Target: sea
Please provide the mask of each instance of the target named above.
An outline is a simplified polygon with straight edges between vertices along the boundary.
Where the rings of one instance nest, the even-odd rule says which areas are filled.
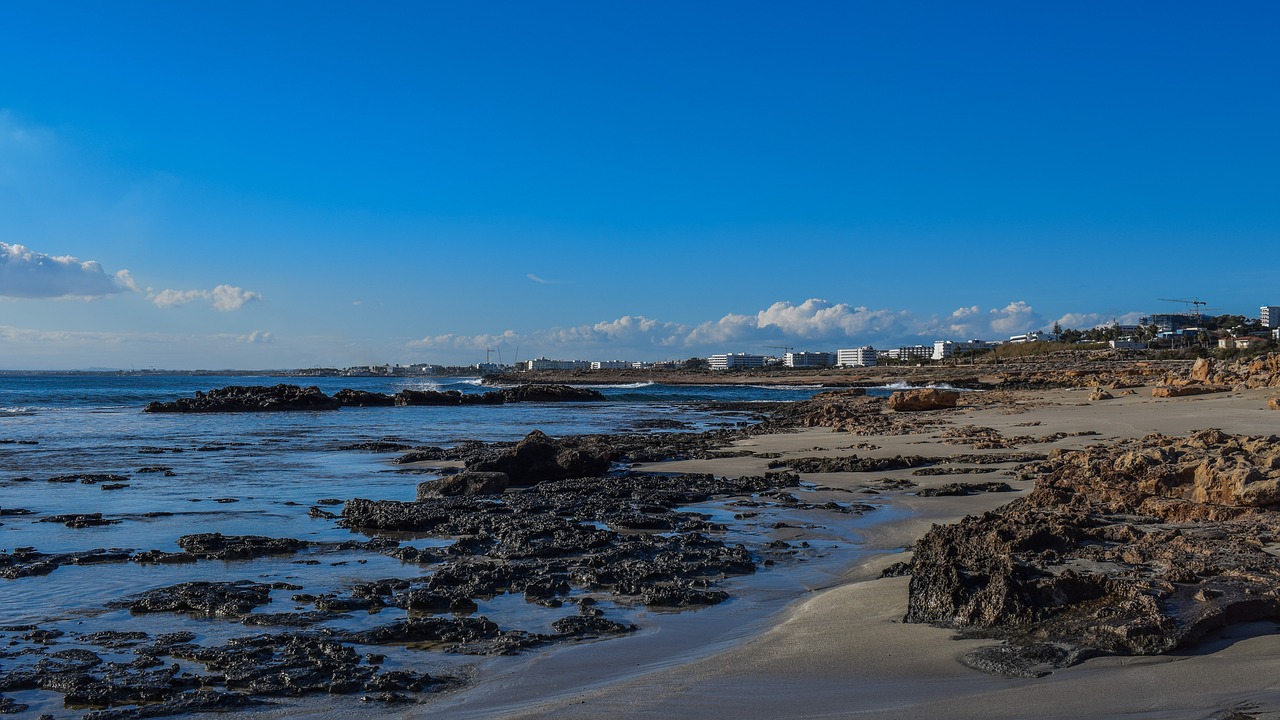
[[[0,375],[0,554],[27,547],[51,554],[101,549],[180,551],[176,540],[186,534],[213,532],[339,542],[368,539],[308,510],[316,506],[340,513],[340,502],[353,497],[411,501],[423,476],[392,463],[397,454],[342,450],[355,443],[386,440],[417,446],[450,446],[464,440],[515,441],[536,428],[552,436],[643,431],[658,421],[679,421],[687,432],[752,423],[755,404],[806,399],[825,389],[818,386],[679,385],[646,384],[592,386],[607,398],[599,403],[525,403],[493,406],[348,408],[325,412],[194,414],[147,414],[143,406],[230,385],[314,384],[329,395],[343,388],[392,393],[407,389],[480,393],[493,389],[478,378],[290,377],[86,373]],[[318,550],[304,556],[172,565],[110,564],[65,565],[44,576],[0,580],[0,639],[21,650],[20,636],[32,626],[64,633],[63,645],[74,649],[76,637],[100,630],[189,631],[202,643],[221,643],[246,633],[243,625],[166,613],[136,617],[109,604],[146,590],[194,580],[287,582],[312,594],[338,592],[356,582],[421,574],[421,568],[366,550]],[[699,655],[739,638],[796,598],[835,579],[856,559],[859,524],[890,519],[888,515],[806,517],[816,541],[797,551],[794,563],[726,582],[732,599],[718,607],[675,613],[628,606],[606,607],[608,616],[640,625],[638,634],[599,643],[623,649],[628,670]],[[502,703],[525,703],[515,682],[530,659],[455,657],[439,652],[407,651],[389,656],[388,667],[411,667],[468,677],[467,688],[485,687],[486,678],[507,677]],[[481,603],[479,612],[506,627],[543,631],[574,608],[550,609],[504,595]],[[772,540],[761,523],[736,527],[732,509],[711,503],[689,509],[730,525],[726,540],[757,548]],[[83,710],[64,708],[57,692],[26,691],[7,695],[30,707],[21,716],[81,717]],[[289,715],[344,716],[354,699],[297,700]],[[52,515],[100,513],[114,524],[76,529],[42,519]],[[376,615],[361,613],[335,623],[345,630],[387,623],[404,612],[387,608]],[[536,652],[542,662],[577,663],[571,647]],[[50,482],[51,478],[85,474],[115,474],[111,482]],[[280,591],[269,611],[292,609],[288,592]],[[447,538],[415,541],[417,547],[449,544]],[[0,658],[1,671],[16,661]]]

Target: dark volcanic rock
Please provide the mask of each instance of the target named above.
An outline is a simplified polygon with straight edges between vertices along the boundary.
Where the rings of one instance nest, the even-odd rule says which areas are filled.
[[[199,559],[241,560],[267,556],[292,554],[311,545],[306,541],[290,538],[275,538],[259,536],[225,536],[219,533],[205,533],[182,536],[178,541],[178,545],[186,552]]]
[[[258,386],[230,386],[205,392],[197,392],[194,398],[184,398],[169,402],[153,402],[144,407],[144,412],[156,413],[254,412],[265,411],[304,411],[337,410],[342,406],[339,401],[321,392],[318,387],[312,386],[304,388],[296,385],[278,384],[270,387]]]
[[[389,407],[395,404],[393,396],[387,394],[353,389],[341,389],[332,397],[343,406],[352,407]]]
[[[122,521],[104,518],[101,513],[88,513],[86,514],[74,514],[54,515],[41,518],[39,522],[61,523],[71,528],[79,529],[102,526],[120,523]]]
[[[197,690],[179,694],[158,702],[131,708],[92,711],[83,715],[83,720],[132,720],[144,718],[164,717],[202,712],[223,712],[260,705],[260,701],[238,693],[225,693],[208,690]]]
[[[1013,488],[1005,482],[989,482],[985,483],[950,483],[931,488],[920,489],[916,494],[922,497],[957,496],[971,495],[989,492],[1012,492]]]
[[[565,385],[549,385],[527,384],[511,388],[505,388],[500,393],[504,401],[508,403],[525,402],[570,402],[601,401],[605,399],[604,395],[598,391],[587,388],[581,388]]]
[[[933,623],[1008,638],[1012,643],[1047,642],[1067,649],[1064,662],[1093,654],[1156,654],[1193,644],[1210,632],[1231,623],[1280,619],[1280,559],[1274,553],[1280,539],[1280,438],[1235,436],[1208,429],[1180,439],[1159,435],[1071,452],[1054,451],[1049,460],[1027,468],[1023,474],[1037,478],[1034,491],[998,510],[933,529],[916,544],[906,621]]]
[[[124,482],[129,480],[128,476],[114,474],[91,473],[93,474],[84,474],[62,475],[49,478],[48,482],[57,483],[71,483],[78,482],[82,484],[93,484],[105,482],[112,483]]]
[[[427,391],[406,389],[394,395],[394,405],[399,406],[450,406],[473,405],[491,405],[502,404],[504,400],[501,394],[496,392],[490,392],[479,394],[464,394],[457,390],[443,391]]]
[[[465,471],[457,474],[423,482],[417,486],[417,498],[421,500],[438,497],[459,496],[494,495],[503,494],[511,481],[504,472],[479,472]]]
[[[134,614],[141,614],[159,612],[177,612],[208,616],[240,617],[248,614],[254,608],[270,602],[270,592],[274,586],[248,581],[224,582],[207,582],[200,581],[183,583],[142,593],[135,600],[118,602],[114,606],[127,608]]]
[[[514,447],[496,458],[468,462],[467,469],[473,472],[499,472],[507,475],[512,485],[529,486],[543,482],[574,478],[600,476],[608,472],[611,462],[611,451],[607,447],[578,439],[556,440],[535,429]]]
[[[839,457],[819,457],[801,458],[770,462],[769,467],[789,467],[799,472],[810,473],[855,472],[879,472],[899,469],[919,467],[936,463],[939,459],[920,456],[897,456],[885,458],[863,458],[856,455],[848,455]]]

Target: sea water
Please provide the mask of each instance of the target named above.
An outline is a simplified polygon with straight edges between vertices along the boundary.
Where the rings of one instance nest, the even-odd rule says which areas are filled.
[[[48,554],[104,548],[175,551],[182,535],[210,532],[333,541],[368,539],[325,518],[309,516],[308,508],[355,497],[413,501],[417,483],[431,476],[410,473],[392,462],[398,453],[372,453],[340,449],[364,441],[390,440],[408,445],[449,446],[464,440],[515,441],[537,428],[553,436],[634,431],[652,420],[679,420],[689,432],[750,422],[749,403],[804,400],[822,387],[674,386],[651,383],[595,386],[607,399],[597,403],[525,403],[495,406],[346,408],[327,412],[152,414],[141,412],[147,402],[172,400],[226,385],[268,385],[283,382],[317,386],[330,395],[343,387],[390,394],[405,389],[488,391],[477,378],[335,377],[300,378],[224,375],[23,374],[0,376],[0,509],[24,509],[34,514],[0,516],[0,552],[27,546]],[[203,643],[220,643],[247,630],[233,623],[166,614],[139,619],[107,604],[143,591],[193,580],[288,582],[312,594],[336,592],[364,580],[422,575],[425,570],[376,553],[320,548],[285,557],[173,565],[114,564],[60,567],[46,576],[0,580],[0,627],[32,625],[80,634],[103,629],[143,629],[152,633],[189,630]],[[702,611],[705,623],[632,607],[606,608],[611,618],[640,622],[643,635],[663,626],[702,626],[709,637],[723,639],[725,629],[741,624],[743,605],[736,608],[739,620],[725,625],[731,606]],[[572,605],[558,611],[531,605],[519,598],[498,597],[484,603],[481,611],[504,627],[543,632],[558,617],[575,612]],[[733,582],[735,598],[750,591],[756,616],[818,580],[782,571]],[[823,546],[806,554],[826,559],[853,542],[852,523],[834,516]],[[38,520],[50,514],[100,513],[117,524],[79,529]],[[90,473],[120,475],[127,487],[105,491],[102,483],[49,483],[52,477]],[[346,629],[370,627],[403,617],[403,611],[389,608],[376,615],[357,613],[335,624]],[[760,544],[769,541],[758,525],[729,529],[724,541]],[[57,694],[22,693],[34,712],[58,712]],[[267,612],[287,611],[293,606],[289,591],[275,591]],[[714,503],[689,509],[718,517],[732,514]],[[419,538],[405,544],[421,548],[448,541]],[[689,632],[690,652],[710,641]],[[431,658],[446,667],[462,660]]]

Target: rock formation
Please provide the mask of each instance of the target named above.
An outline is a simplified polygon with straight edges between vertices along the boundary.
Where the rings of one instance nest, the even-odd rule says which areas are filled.
[[[974,664],[1016,674],[1044,654],[1046,643],[1055,648],[1053,664],[1064,665],[1095,654],[1156,654],[1189,645],[1223,625],[1262,619],[1280,620],[1280,556],[1280,437],[1233,436],[1209,429],[1184,438],[1155,435],[1111,446],[1056,453],[1022,472],[1037,481],[1032,493],[998,510],[933,529],[916,544],[906,620],[964,629],[1007,639],[1012,646],[999,662],[980,655]]]
[[[895,411],[927,411],[932,410],[954,408],[960,395],[957,391],[932,388],[922,388],[913,390],[897,391],[890,396],[888,403],[889,409]]]
[[[535,429],[514,447],[494,457],[474,460],[467,463],[467,470],[474,472],[491,472],[506,473],[512,485],[529,486],[548,481],[605,475],[608,471],[611,463],[611,453],[607,447],[578,439],[568,440],[556,440]]]
[[[342,407],[495,405],[518,402],[579,402],[604,400],[604,395],[595,390],[561,385],[526,385],[495,391],[471,394],[457,391],[403,390],[395,395],[350,389],[339,390],[332,398],[313,386],[304,388],[296,385],[279,384],[270,387],[256,386],[230,386],[205,392],[197,391],[194,398],[183,398],[169,402],[151,402],[143,409],[146,413],[190,413],[336,410]]]
[[[472,472],[468,471],[420,483],[417,487],[417,498],[421,500],[433,498],[458,496],[497,495],[506,490],[511,479],[504,472]]]
[[[342,404],[313,386],[304,388],[296,385],[278,384],[270,387],[254,386],[229,386],[204,392],[197,391],[194,398],[184,398],[169,402],[153,402],[144,407],[144,412],[155,413],[253,412],[264,411],[303,411],[338,410]]]

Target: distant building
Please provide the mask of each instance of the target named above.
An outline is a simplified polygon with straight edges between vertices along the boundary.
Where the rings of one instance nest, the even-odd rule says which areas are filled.
[[[487,362],[474,365],[473,368],[483,375],[499,374],[509,371],[512,367],[505,365],[496,363]]]
[[[1035,342],[1046,342],[1056,340],[1056,336],[1051,333],[1046,333],[1042,331],[1034,331],[1019,335],[1011,336],[1007,341],[1012,344],[1017,344]]]
[[[1260,321],[1263,327],[1270,329],[1280,327],[1280,306],[1260,306]]]
[[[932,348],[922,345],[915,345],[913,346],[903,346],[893,349],[876,351],[878,358],[898,360],[902,361],[913,360],[926,360],[931,358],[932,354]]]
[[[1196,318],[1186,314],[1157,314],[1141,318],[1141,324],[1145,326],[1156,325],[1159,333],[1173,332],[1192,327],[1197,324]]]
[[[933,352],[931,356],[931,360],[940,360],[951,357],[956,353],[969,352],[990,351],[1002,343],[974,340],[961,342],[946,340],[938,340],[934,342]]]
[[[834,364],[835,358],[833,353],[823,352],[788,352],[784,354],[783,364],[787,367],[795,368],[806,367],[828,367]]]
[[[633,369],[636,363],[628,361],[592,361],[590,364],[590,370],[628,369]]]
[[[1242,349],[1250,349],[1268,341],[1267,339],[1254,336],[1242,336],[1238,337],[1223,337],[1218,340],[1218,347],[1221,349],[1231,349],[1235,348]]]
[[[590,369],[590,362],[578,360],[553,360],[544,357],[531,360],[523,361],[521,369],[525,371],[556,370],[585,370]]]
[[[871,346],[865,346],[860,348],[844,349],[839,349],[836,354],[836,365],[840,367],[868,367],[877,365],[877,352],[875,348]]]
[[[1138,350],[1147,349],[1147,344],[1131,340],[1112,340],[1108,342],[1111,349],[1124,350]]]
[[[738,368],[761,368],[765,366],[766,356],[742,353],[713,354],[709,359],[709,366],[711,370],[724,370]]]

